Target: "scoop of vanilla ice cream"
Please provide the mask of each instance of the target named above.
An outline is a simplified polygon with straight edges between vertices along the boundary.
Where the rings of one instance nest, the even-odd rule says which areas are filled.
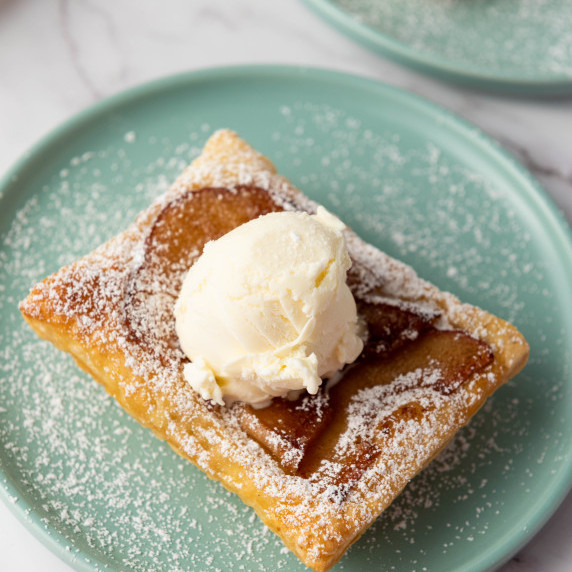
[[[275,396],[285,396],[289,391],[306,389],[313,394],[317,392],[323,378],[327,378],[358,357],[363,347],[358,331],[356,304],[346,281],[346,274],[351,264],[343,235],[344,223],[320,206],[315,215],[297,212],[272,213],[243,224],[219,239],[206,244],[203,253],[186,275],[175,309],[176,329],[182,349],[192,362],[184,366],[184,377],[202,397],[221,404],[238,400],[262,406]]]

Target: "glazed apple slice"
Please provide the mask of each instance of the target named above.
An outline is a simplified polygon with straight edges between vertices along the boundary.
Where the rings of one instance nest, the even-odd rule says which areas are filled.
[[[133,340],[156,349],[156,354],[169,354],[180,350],[174,326],[173,308],[187,270],[200,255],[206,242],[216,239],[249,220],[279,209],[267,192],[257,188],[244,186],[233,189],[206,189],[189,191],[166,203],[155,216],[143,244],[140,263],[133,272],[126,291],[124,312],[126,324]]]

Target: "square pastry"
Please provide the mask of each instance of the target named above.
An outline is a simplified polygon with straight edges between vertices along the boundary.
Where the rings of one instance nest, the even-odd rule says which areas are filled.
[[[364,348],[359,358],[313,394],[304,393],[296,399],[278,398],[260,409],[238,401],[226,406],[203,399],[186,381],[182,371],[188,362],[176,336],[174,308],[185,274],[201,254],[206,243],[257,217],[276,211],[316,211],[317,206],[277,173],[272,163],[229,130],[218,131],[209,139],[201,155],[184,171],[168,192],[141,213],[129,228],[88,255],[37,284],[20,306],[23,316],[37,334],[73,356],[80,367],[92,375],[137,420],[169,443],[175,451],[251,505],[264,523],[309,567],[318,571],[330,569],[408,484],[447,444],[493,392],[523,367],[528,357],[528,344],[513,326],[422,281],[411,268],[368,245],[348,229],[343,232],[352,264],[347,277],[363,328]]]

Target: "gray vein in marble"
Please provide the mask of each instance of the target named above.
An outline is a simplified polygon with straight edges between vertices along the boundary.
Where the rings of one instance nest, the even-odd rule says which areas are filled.
[[[227,14],[223,11],[214,9],[208,5],[202,7],[195,12],[195,17],[199,20],[215,23],[228,31],[232,31],[236,29],[235,23],[235,19],[227,16]]]
[[[523,163],[529,171],[536,175],[551,178],[567,184],[572,185],[572,171],[566,172],[560,169],[544,164],[536,159],[530,151],[524,147],[515,143],[511,140],[505,137],[499,137],[497,134],[496,139]]]
[[[79,56],[79,50],[71,31],[69,12],[69,0],[60,0],[59,5],[59,19],[62,36],[67,47],[72,65],[77,75],[90,94],[94,101],[102,97],[102,95],[91,80],[86,70],[81,63]]]
[[[82,84],[90,94],[93,100],[99,100],[106,94],[98,88],[89,71],[90,67],[83,65],[80,50],[80,44],[73,35],[72,30],[74,27],[71,23],[70,4],[69,0],[60,0],[59,5],[59,18],[62,36],[67,47],[72,66],[80,80]],[[118,77],[123,80],[127,73],[120,57],[121,52],[118,35],[112,18],[109,13],[104,10],[97,4],[92,3],[88,0],[83,0],[81,3],[86,11],[90,12],[92,17],[98,18],[103,24],[109,44],[114,46],[116,56],[115,63],[119,63],[119,70]],[[78,7],[78,2],[73,4]]]
[[[7,8],[12,8],[16,5],[16,0],[0,0],[0,13],[1,11],[3,17],[8,15],[6,14],[5,13]]]
[[[503,572],[539,572],[541,568],[537,559],[537,558],[525,555],[519,553],[518,555],[513,557],[505,566],[505,568],[503,568]]]

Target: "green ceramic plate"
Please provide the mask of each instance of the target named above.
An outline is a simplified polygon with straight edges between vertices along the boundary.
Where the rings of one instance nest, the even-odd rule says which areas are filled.
[[[1,360],[0,365],[0,494],[32,532],[64,559],[80,570],[189,570],[193,569],[302,570],[302,566],[239,500],[180,458],[122,411],[70,358],[37,339],[21,319],[15,306],[34,282],[90,250],[125,227],[181,170],[215,128],[231,127],[275,161],[279,170],[355,228],[368,241],[415,266],[423,277],[516,323],[532,344],[531,361],[523,373],[501,390],[431,466],[407,487],[406,491],[345,556],[339,566],[347,572],[374,565],[376,570],[485,570],[506,560],[540,528],[569,490],[572,472],[572,389],[567,352],[572,344],[572,254],[569,230],[556,210],[524,169],[475,128],[415,96],[373,81],[326,71],[281,67],[249,67],[202,71],[155,82],[104,101],[74,118],[31,150],[2,181],[0,205]]]
[[[366,46],[398,62],[440,78],[471,86],[529,95],[538,94],[554,95],[572,93],[572,3],[568,0],[382,0],[302,0],[306,4],[339,29]]]

